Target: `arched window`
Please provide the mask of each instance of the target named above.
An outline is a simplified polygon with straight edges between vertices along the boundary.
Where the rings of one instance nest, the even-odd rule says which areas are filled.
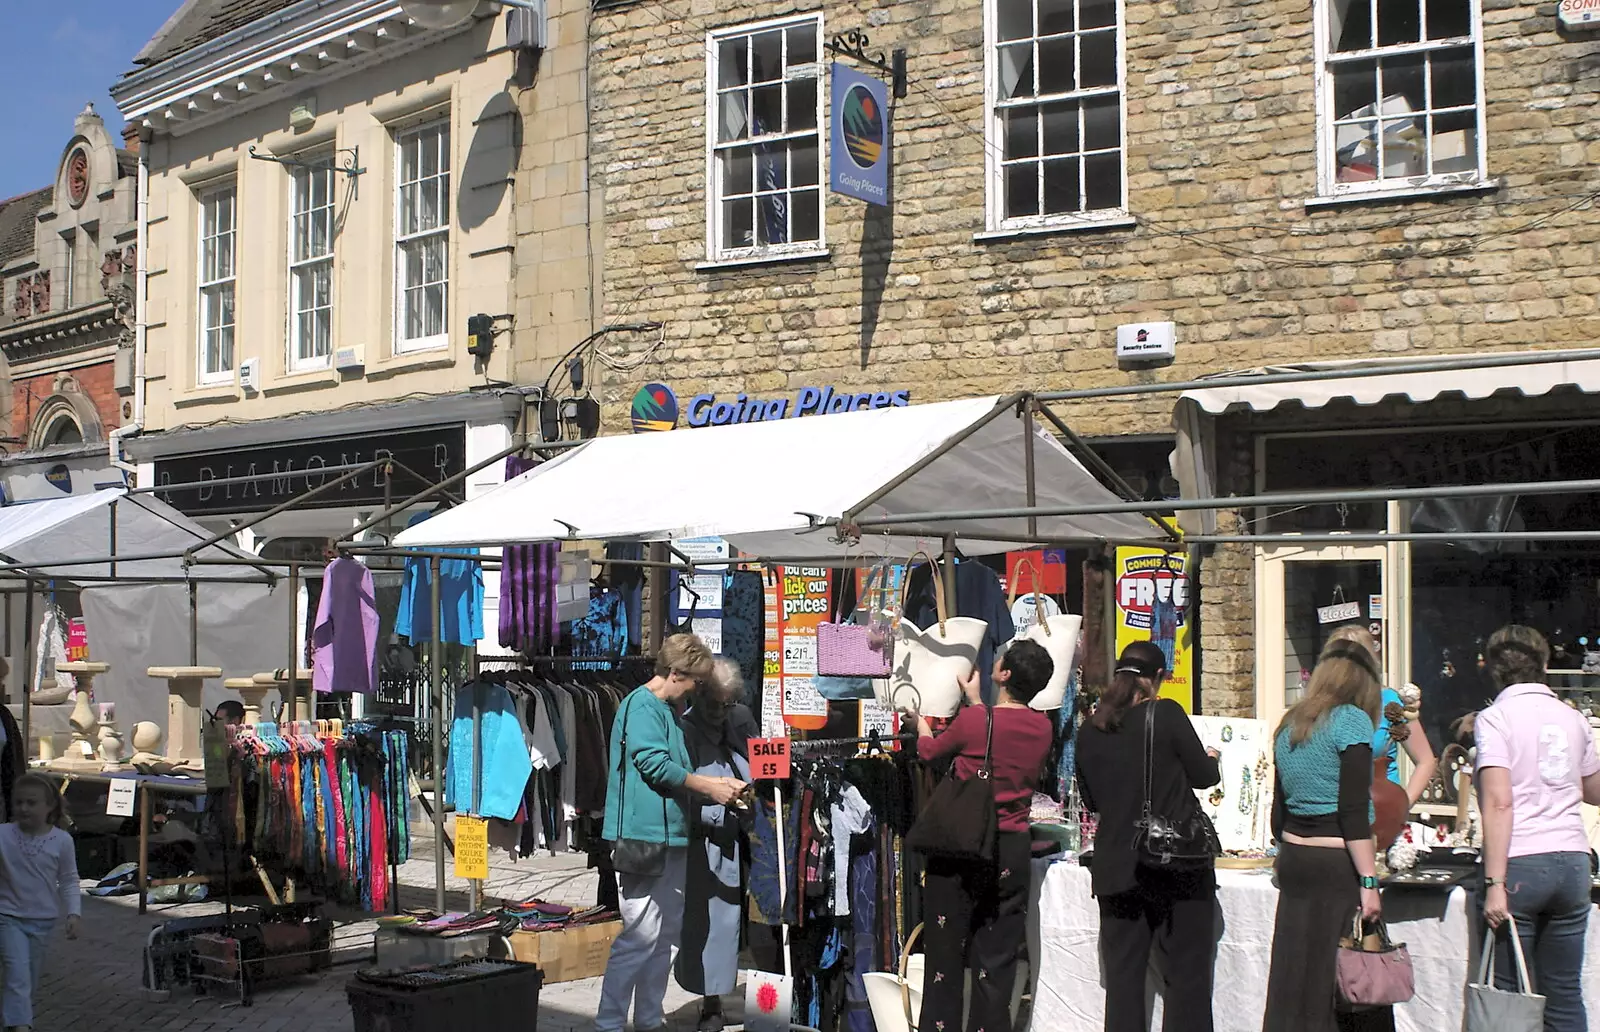
[[[84,437],[81,426],[73,416],[62,413],[50,423],[42,438],[42,447],[84,443]]]

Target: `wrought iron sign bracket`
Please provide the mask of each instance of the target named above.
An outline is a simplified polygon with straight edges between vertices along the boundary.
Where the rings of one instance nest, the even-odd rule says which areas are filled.
[[[908,91],[907,64],[907,51],[903,48],[897,48],[892,51],[887,62],[883,51],[869,52],[871,42],[867,34],[859,30],[851,30],[850,32],[835,36],[825,44],[825,49],[836,55],[850,58],[887,74],[892,78],[892,95],[897,99],[905,99]]]
[[[345,156],[342,162],[334,160],[308,161],[296,158],[257,153],[256,147],[252,145],[248,149],[249,156],[256,160],[271,161],[287,167],[332,171],[344,174],[353,180],[368,171],[359,164],[359,146],[340,149],[335,154]]]

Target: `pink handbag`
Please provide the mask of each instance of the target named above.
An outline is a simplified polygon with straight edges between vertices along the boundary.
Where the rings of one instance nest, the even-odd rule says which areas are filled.
[[[1382,921],[1377,921],[1375,934],[1364,934],[1359,910],[1354,919],[1351,938],[1341,938],[1337,952],[1336,981],[1341,1009],[1362,1010],[1385,1007],[1409,1001],[1415,995],[1413,963],[1404,944],[1393,944]]]
[[[881,564],[869,573],[855,611],[864,615],[861,623],[854,622],[853,616],[822,623],[817,627],[817,673],[822,676],[839,677],[887,678],[892,672],[895,652],[893,618],[884,614],[878,595],[885,594],[884,585],[879,585],[878,594],[874,595],[874,585],[888,568]]]

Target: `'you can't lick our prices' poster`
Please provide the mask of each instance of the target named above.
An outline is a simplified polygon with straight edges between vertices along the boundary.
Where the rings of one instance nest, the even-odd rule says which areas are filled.
[[[1116,553],[1114,599],[1116,611],[1116,648],[1119,653],[1134,641],[1153,641],[1166,657],[1169,674],[1160,694],[1179,702],[1187,712],[1194,713],[1193,634],[1189,611],[1190,595],[1185,552],[1135,547],[1118,547]]]
[[[783,735],[783,726],[814,731],[827,725],[828,702],[817,690],[817,627],[829,618],[831,571],[823,567],[775,567],[769,576],[766,591],[766,620],[767,634],[762,715],[763,733],[769,736]],[[773,718],[781,712],[782,726]]]

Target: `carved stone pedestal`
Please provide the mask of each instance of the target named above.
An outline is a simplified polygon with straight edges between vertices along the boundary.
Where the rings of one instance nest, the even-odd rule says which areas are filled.
[[[254,677],[235,677],[224,680],[224,688],[239,693],[244,707],[244,725],[254,726],[262,722],[261,706],[267,693],[272,690],[273,685],[258,683]]]
[[[204,680],[222,677],[221,668],[192,666],[154,667],[147,668],[147,676],[168,681],[169,705],[166,758],[175,764],[201,766],[204,759],[201,741],[203,716],[202,694]]]
[[[104,762],[97,758],[97,738],[99,726],[92,703],[93,692],[92,683],[94,677],[109,670],[109,663],[81,661],[58,664],[57,670],[73,675],[76,686],[74,707],[69,719],[72,730],[72,738],[65,755],[49,763],[55,769],[99,771]]]

